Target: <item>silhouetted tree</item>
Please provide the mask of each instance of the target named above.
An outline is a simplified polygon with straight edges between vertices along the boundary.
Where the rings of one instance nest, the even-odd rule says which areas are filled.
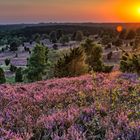
[[[17,51],[18,49],[18,44],[16,42],[12,42],[10,45],[10,49],[9,47],[10,51]]]
[[[37,42],[38,43],[40,43],[41,36],[39,35],[41,34],[35,33],[37,34],[33,35],[33,40]]]
[[[65,35],[63,35],[60,39],[60,44],[61,42],[64,46],[65,44],[65,43],[69,42],[69,37]]]
[[[52,43],[56,43],[57,41],[57,35],[55,31],[52,31],[49,35],[50,40]]]
[[[129,30],[131,31],[128,31],[126,38],[127,40],[131,40],[135,38],[136,34],[137,33],[133,30]]]
[[[5,60],[5,64],[7,67],[10,63],[10,59],[6,58]]]
[[[56,32],[56,37],[58,41],[63,35],[63,30],[62,29],[58,29]]]

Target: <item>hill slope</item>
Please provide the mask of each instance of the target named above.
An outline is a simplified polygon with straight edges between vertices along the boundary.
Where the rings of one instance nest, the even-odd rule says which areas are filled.
[[[123,74],[118,72],[114,72],[110,74],[102,74],[104,73],[83,76],[74,78],[55,79],[28,84],[4,85],[0,85],[0,139],[5,140],[5,139],[10,140],[69,140],[90,140],[94,139],[103,140],[125,139],[132,140],[139,140],[140,138],[140,81],[137,75],[133,74]]]

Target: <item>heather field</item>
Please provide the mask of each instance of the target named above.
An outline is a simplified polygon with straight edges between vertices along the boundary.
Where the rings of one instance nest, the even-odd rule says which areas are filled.
[[[140,140],[140,0],[10,0],[0,0],[0,140]]]
[[[10,85],[8,84],[0,85],[0,140],[140,140],[140,81],[139,77],[135,74],[131,74],[118,72],[113,72],[109,74],[99,73],[94,73],[89,75],[85,75],[80,77],[70,78],[55,79],[27,84],[20,84]]]

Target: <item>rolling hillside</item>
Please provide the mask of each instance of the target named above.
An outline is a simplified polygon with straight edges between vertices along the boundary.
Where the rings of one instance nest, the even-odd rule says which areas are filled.
[[[54,79],[46,81],[40,81],[35,83],[25,84],[19,84],[11,85],[7,84],[3,85],[0,85],[0,139],[3,140],[94,140],[92,139],[101,140],[115,140],[119,139],[124,140],[139,140],[140,138],[140,80],[138,76],[134,74],[130,74],[117,72],[114,72],[109,74],[99,73],[72,78]]]

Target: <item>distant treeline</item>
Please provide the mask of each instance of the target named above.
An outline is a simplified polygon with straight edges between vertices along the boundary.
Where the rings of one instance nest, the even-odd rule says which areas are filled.
[[[124,28],[122,29],[128,29],[133,28],[133,30],[140,28],[140,24],[138,23],[58,23],[50,23],[44,24],[46,23],[42,23],[38,24],[28,24],[2,25],[0,27],[0,45],[7,44],[16,37],[17,38],[21,37],[23,41],[29,41],[31,40],[33,35],[37,33],[41,35],[44,34],[50,34],[50,32],[60,30],[60,29],[64,31],[62,32],[65,34],[72,34],[77,31],[82,31],[85,36],[97,34],[99,35],[100,34],[109,33],[115,35],[117,35],[116,27],[119,25],[120,25]]]
[[[90,24],[72,24],[74,25],[70,24],[71,25],[67,24],[62,25],[60,24],[56,24],[58,25],[53,24],[52,25],[42,26],[32,26],[26,27],[20,30],[19,33],[20,33],[26,37],[31,37],[32,35],[37,33],[42,34],[48,34],[53,31],[55,31],[61,29],[63,30],[64,34],[72,34],[76,31],[80,30],[81,31],[86,35],[97,34],[104,30],[109,29],[115,29],[113,26],[113,28],[101,26],[97,25],[98,26],[93,25],[95,26],[91,26]]]

